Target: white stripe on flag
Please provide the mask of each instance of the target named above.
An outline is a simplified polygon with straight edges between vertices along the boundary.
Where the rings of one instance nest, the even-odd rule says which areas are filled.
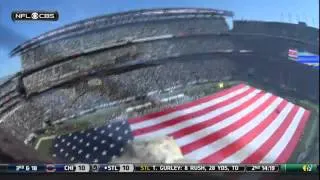
[[[239,151],[230,156],[222,161],[221,163],[239,163],[241,162],[251,154],[257,150],[265,141],[269,139],[272,134],[276,131],[287,116],[292,109],[294,105],[290,103],[288,103],[283,111],[281,111],[281,112],[275,120],[273,120],[271,124],[261,133],[252,141]]]
[[[223,107],[210,112],[210,113],[205,114],[205,115],[193,118],[187,121],[184,121],[173,126],[170,126],[162,129],[158,131],[156,131],[138,136],[135,137],[139,139],[151,137],[163,136],[165,134],[169,134],[178,131],[182,129],[205,121],[220,115],[221,114],[232,109],[233,109],[257,95],[262,90],[255,90],[255,91],[234,102],[233,103]]]
[[[246,86],[245,87],[238,90],[230,93],[226,95],[201,104],[185,109],[179,111],[175,111],[171,113],[158,117],[157,117],[153,119],[149,119],[145,121],[143,121],[139,123],[135,123],[131,125],[132,130],[142,129],[143,128],[161,123],[183,115],[189,114],[200,110],[214,105],[233,97],[239,94],[244,92],[250,88],[251,87]]]
[[[219,122],[214,125],[204,129],[196,132],[192,134],[185,136],[182,138],[176,140],[178,144],[178,145],[183,146],[190,143],[202,138],[211,133],[213,133],[234,123],[245,116],[252,111],[258,107],[273,95],[269,94],[270,93],[266,94],[258,100],[243,110],[222,121]]]
[[[277,98],[277,100],[275,101],[269,106],[263,112],[259,114],[247,124],[232,132],[226,136],[214,142],[202,147],[199,149],[195,150],[188,154],[186,154],[186,157],[191,159],[195,159],[195,158],[200,160],[221,149],[227,146],[238,139],[246,133],[248,132],[255,127],[265,119],[268,115],[272,113],[281,102],[282,100],[281,98]]]
[[[274,162],[278,157],[287,145],[291,139],[299,124],[305,111],[303,108],[299,108],[298,112],[294,118],[293,121],[287,129],[283,136],[280,139],[277,143],[271,150],[261,161],[261,163],[263,163]]]

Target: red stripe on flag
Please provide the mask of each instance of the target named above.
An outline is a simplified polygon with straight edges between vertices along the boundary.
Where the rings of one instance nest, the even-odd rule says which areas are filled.
[[[204,162],[219,162],[223,160],[229,156],[233,154],[242,148],[254,139],[258,135],[268,126],[278,117],[278,113],[275,112],[277,111],[273,111],[267,118],[256,127],[252,130],[250,131],[239,139],[226,147],[207,157],[202,160]],[[285,101],[283,101],[278,105],[277,109],[281,112],[287,104],[289,102]],[[254,114],[256,115],[260,113],[261,113],[261,111]],[[291,118],[288,119],[292,119],[292,116]]]
[[[294,134],[289,143],[285,148],[281,154],[279,156],[275,162],[278,163],[283,163],[287,162],[290,157],[296,146],[299,141],[299,137],[300,138],[306,124],[310,116],[310,111],[307,111],[307,109],[304,113],[300,123],[299,124]]]
[[[260,148],[254,152],[254,153],[244,160],[243,159],[242,163],[250,163],[254,164],[255,163],[259,163],[262,159],[263,157],[267,155],[267,154],[271,149],[278,141],[280,139],[287,129],[292,122],[297,112],[299,107],[298,106],[294,106],[293,110],[290,111],[289,114],[276,131],[266,142],[262,144]]]
[[[253,103],[258,99],[264,95],[264,93],[261,93],[237,107],[221,114],[204,122],[202,122],[190,127],[187,127],[171,134],[168,136],[172,136],[176,139],[180,138],[184,136],[195,132],[205,128],[213,125],[229,117],[247,107]]]
[[[219,92],[212,95],[210,95],[188,103],[165,109],[162,111],[153,113],[140,117],[132,118],[127,121],[131,124],[138,123],[144,121],[149,120],[156,117],[165,115],[176,111],[181,110],[194,106],[198,104],[204,103],[216,98],[221,97],[225,95],[235,91],[244,87],[245,87],[245,84],[240,84],[235,86],[224,90]]]
[[[239,128],[244,124],[250,121],[251,120],[258,114],[270,105],[276,98],[275,96],[272,96],[261,105],[257,108],[243,117],[235,123],[220,130],[214,133],[204,137],[194,142],[188,144],[181,147],[181,151],[185,154],[189,153],[195,150],[196,149],[200,148],[214,142],[223,137],[227,135],[235,130]],[[262,94],[258,94],[261,96],[262,96]],[[244,106],[244,108],[246,107],[248,106]]]
[[[198,117],[205,114],[210,112],[218,108],[224,107],[225,106],[246,95],[249,93],[253,92],[255,89],[251,88],[246,91],[225,101],[221,102],[217,104],[201,110],[197,111],[196,112],[180,116],[171,120],[164,122],[155,125],[149,126],[145,128],[135,130],[132,132],[134,136],[138,136],[144,134],[154,131],[160,130],[160,129],[168,127],[193,118]]]

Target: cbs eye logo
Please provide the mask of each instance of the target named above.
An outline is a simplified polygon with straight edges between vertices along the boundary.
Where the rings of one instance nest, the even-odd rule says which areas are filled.
[[[20,11],[18,12],[12,12],[12,13],[11,17],[13,21],[26,21],[31,20],[40,21],[38,20],[47,21],[57,21],[59,17],[59,16],[58,12],[54,11],[50,12],[32,11],[34,12],[24,11]]]
[[[37,14],[39,13],[35,12],[31,14],[31,18],[35,20],[37,20],[39,15]]]

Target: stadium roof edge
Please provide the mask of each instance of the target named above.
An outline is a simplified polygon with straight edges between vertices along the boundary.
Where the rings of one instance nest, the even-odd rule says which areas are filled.
[[[82,20],[69,24],[63,26],[47,32],[33,38],[19,45],[10,52],[10,56],[14,56],[29,46],[40,42],[45,39],[49,39],[52,37],[60,35],[58,34],[63,34],[69,31],[80,28],[82,24],[95,20],[103,19],[107,18],[111,19],[118,16],[118,17],[123,16],[135,14],[141,15],[145,15],[160,14],[160,12],[164,14],[168,14],[173,13],[171,14],[188,13],[214,13],[218,15],[232,17],[235,15],[232,11],[228,11],[208,8],[190,8],[182,7],[180,8],[159,8],[147,9],[133,10],[122,12],[107,14],[93,17]]]
[[[260,20],[246,20],[238,19],[234,19],[234,22],[250,22],[255,23],[253,22],[262,23],[270,23],[281,24],[296,25],[304,26],[310,28],[317,29],[319,32],[319,28],[318,28],[311,26],[306,25],[308,24],[294,23],[286,22],[276,21]]]

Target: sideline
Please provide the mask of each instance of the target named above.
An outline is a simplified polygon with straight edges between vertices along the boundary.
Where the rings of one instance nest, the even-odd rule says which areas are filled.
[[[52,135],[52,136],[41,137],[38,141],[34,148],[35,148],[37,151],[42,141],[46,140],[53,139],[57,136],[56,135]]]

